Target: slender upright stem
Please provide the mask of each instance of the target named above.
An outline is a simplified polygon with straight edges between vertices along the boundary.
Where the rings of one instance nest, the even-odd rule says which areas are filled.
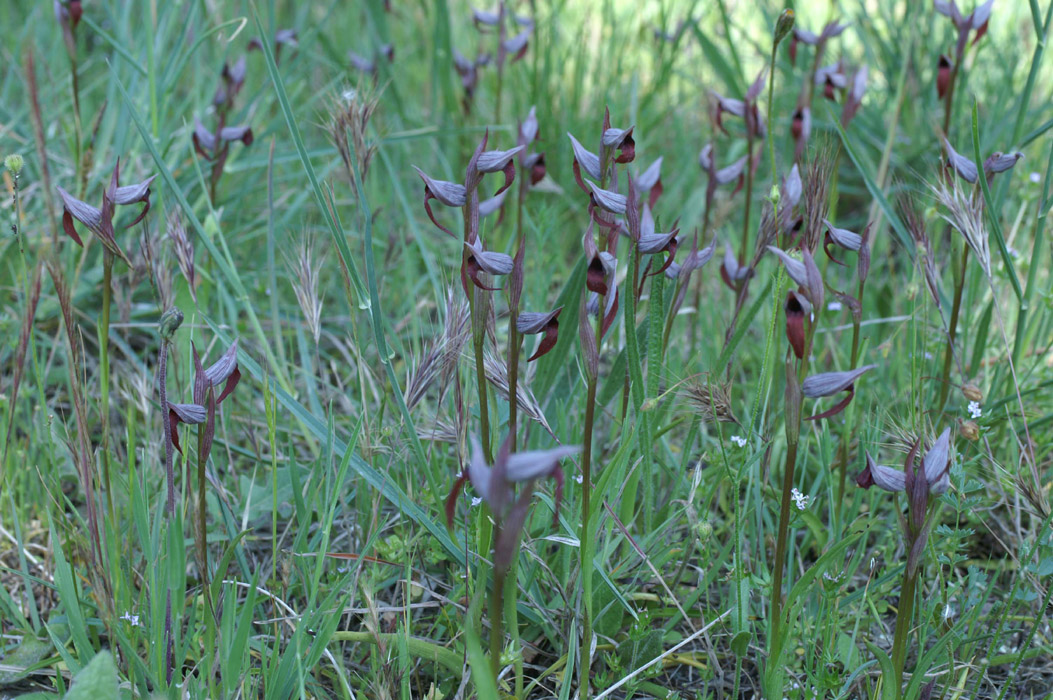
[[[740,249],[739,260],[742,265],[747,261],[749,234],[750,212],[752,199],[753,181],[753,156],[752,152],[753,146],[752,134],[747,133],[747,154],[746,175],[743,228]]]
[[[505,22],[505,2],[502,0],[498,2],[498,28],[497,67],[496,65],[497,81],[495,99],[495,125],[501,124],[501,109],[504,73],[504,66],[506,58],[506,54],[504,48],[504,42],[506,37]]]
[[[173,464],[172,430],[168,414],[166,389],[167,357],[170,343],[167,337],[162,337],[158,365],[158,378],[165,456],[165,469],[167,489],[166,514],[170,527],[175,518],[175,494]],[[172,680],[174,667],[174,642],[172,632],[172,590],[170,584],[167,590],[164,632],[166,668],[166,682],[170,684]]]
[[[579,550],[581,554],[581,569],[583,592],[583,627],[580,657],[579,690],[579,700],[587,700],[589,693],[589,679],[591,659],[592,624],[590,610],[591,603],[587,599],[591,592],[592,561],[587,552],[586,542],[590,541],[589,527],[591,492],[591,461],[597,385],[597,377],[590,375],[588,384],[582,464],[583,474],[581,512],[582,521]],[[598,329],[602,325],[602,300],[600,301],[601,314],[597,322]]]
[[[942,409],[947,399],[950,385],[950,374],[952,361],[954,353],[954,346],[967,268],[967,262],[969,251],[969,245],[963,242],[963,248],[959,272],[952,307],[948,331],[948,341],[945,352],[943,371],[939,397],[936,406],[938,410]]]
[[[952,70],[948,87],[945,97],[945,110],[943,126],[943,132],[946,137],[948,134],[953,106],[953,98],[959,70],[959,66],[963,58],[963,55],[958,55]]]
[[[788,405],[792,397],[787,396],[785,411],[787,418],[786,428],[787,450],[783,478],[779,522],[776,545],[771,600],[771,614],[770,629],[771,639],[778,643],[782,618],[782,591],[787,545],[791,495],[798,452],[803,396],[799,390],[793,399],[797,406]],[[811,353],[818,316],[818,309],[816,309],[816,319],[810,326],[807,332],[804,353],[797,369],[797,381],[799,385],[807,375],[809,357]],[[787,373],[794,371],[792,365],[787,363]],[[778,663],[778,659],[769,659],[769,663]]]
[[[782,621],[782,589],[784,574],[788,527],[791,503],[791,494],[798,448],[798,439],[791,439],[788,443],[783,478],[779,522],[775,554],[771,600],[771,611],[770,634],[773,640],[777,640],[779,636],[779,628]],[[769,663],[778,663],[778,659],[770,659]]]
[[[495,567],[494,574],[494,579],[489,601],[491,629],[490,638],[490,656],[491,670],[496,686],[501,667],[501,660],[504,644],[504,628],[503,624],[504,602],[504,591],[507,571],[499,567]],[[499,536],[499,531],[495,530],[495,542]]]
[[[635,295],[634,297],[636,304],[634,308],[638,308],[641,295],[637,293],[638,285],[642,287],[639,281],[641,255],[638,248],[634,245],[632,254],[634,263],[632,268],[633,274],[629,293]],[[621,408],[623,422],[627,415],[631,381],[631,371],[628,363],[626,361],[624,381],[622,391],[622,403]],[[624,329],[627,334],[636,332],[635,323],[635,319],[632,319],[632,323]]]
[[[518,405],[517,399],[519,366],[522,338],[517,329],[520,300],[520,294],[510,294],[509,323],[509,344],[510,348],[508,364],[509,388],[508,396],[509,410],[509,448],[512,453],[517,450]],[[516,236],[516,261],[512,275],[522,275],[521,256],[525,255],[525,240],[523,230],[523,217],[524,201],[529,181],[525,174],[521,173],[517,205]],[[510,288],[518,284],[521,290],[521,281],[513,280]]]
[[[101,380],[100,409],[102,420],[102,447],[103,477],[106,493],[107,504],[112,518],[114,513],[110,472],[110,456],[108,447],[110,418],[109,411],[109,382],[110,376],[108,350],[112,289],[112,272],[114,261],[114,255],[105,249],[103,256],[103,296],[99,337],[100,347],[100,368]]]
[[[852,428],[846,420],[839,449],[840,454],[839,459],[840,469],[838,498],[835,503],[835,508],[839,513],[846,493],[846,482],[848,466],[848,446],[850,437],[849,432]],[[858,365],[861,329],[860,318],[853,312],[853,331],[849,370],[854,370]],[[865,281],[861,279],[858,284],[857,299],[862,304]]]
[[[484,362],[485,326],[486,311],[485,306],[486,296],[473,286],[469,295],[469,305],[473,328],[473,345],[477,383],[482,439],[484,454],[488,463],[493,463],[493,456],[491,442],[486,380]]]
[[[912,615],[914,606],[917,580],[917,570],[912,574],[907,566],[904,572],[897,612],[892,653],[892,660],[894,672],[893,679],[896,684],[895,693],[896,698],[901,697],[903,675]]]

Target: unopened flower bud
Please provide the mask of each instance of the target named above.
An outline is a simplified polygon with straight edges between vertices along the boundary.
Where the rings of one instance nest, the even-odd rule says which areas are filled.
[[[650,398],[643,402],[640,408],[641,412],[649,412],[654,410],[657,406],[657,398]]]
[[[171,340],[175,332],[179,327],[183,321],[184,317],[182,312],[176,307],[172,307],[165,312],[162,316],[159,323],[159,331],[162,338],[167,341]]]
[[[4,162],[5,168],[11,172],[17,178],[24,166],[24,160],[22,156],[18,154],[12,154],[5,157]]]
[[[782,11],[777,20],[774,32],[774,46],[778,46],[783,39],[789,34],[793,27],[795,19],[794,10],[787,8]]]
[[[701,543],[705,543],[712,535],[713,531],[713,527],[711,523],[707,521],[701,521],[695,527],[695,535]]]
[[[976,442],[980,436],[978,424],[972,420],[960,421],[959,427],[961,436],[972,442]]]
[[[962,388],[962,393],[968,400],[982,403],[984,395],[978,386],[972,383],[967,383]]]
[[[773,184],[770,193],[769,198],[775,208],[777,208],[779,204],[781,196],[780,190],[778,186]]]

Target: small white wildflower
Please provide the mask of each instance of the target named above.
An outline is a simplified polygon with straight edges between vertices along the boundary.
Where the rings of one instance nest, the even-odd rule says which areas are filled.
[[[797,488],[793,488],[791,492],[791,496],[793,499],[797,508],[802,511],[807,507],[810,497],[800,492]]]
[[[933,357],[932,353],[926,351],[924,354],[925,359],[929,360],[933,359]]]
[[[344,91],[341,96],[345,103],[349,104],[353,102],[357,96],[357,92],[353,89],[349,89]]]
[[[128,622],[131,626],[136,627],[141,626],[140,617],[137,615],[126,612],[119,618]]]
[[[1012,257],[1017,259],[1020,258],[1020,252],[1011,246],[1007,246],[1007,250]]]
[[[583,474],[579,474],[574,477],[574,481],[579,485],[583,483]]]
[[[842,303],[838,301],[832,301],[827,305],[828,311],[840,311],[843,307]]]
[[[731,436],[731,440],[737,447],[741,448],[745,447],[747,443],[746,439],[738,435]]]
[[[479,506],[482,502],[482,498],[480,497],[472,497],[470,505],[470,507],[474,508]]]
[[[976,419],[982,417],[982,409],[977,401],[971,401],[968,406],[968,410],[970,414],[971,418]]]
[[[954,612],[950,604],[946,604],[943,613],[943,617],[945,620],[949,620],[954,617]]]
[[[1037,172],[1030,172],[1029,178],[1032,183],[1037,184],[1041,181],[1041,175]]]

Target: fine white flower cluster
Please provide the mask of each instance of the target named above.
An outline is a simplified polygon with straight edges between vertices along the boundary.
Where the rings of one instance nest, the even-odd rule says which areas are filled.
[[[738,435],[731,436],[731,440],[737,447],[741,448],[745,447],[747,443],[746,439]]]
[[[793,499],[798,510],[803,510],[807,507],[810,497],[800,492],[797,488],[793,488],[791,492],[791,496]]]
[[[970,401],[968,408],[971,418],[976,419],[982,417],[982,409],[977,401]]]
[[[136,627],[141,626],[140,619],[139,615],[133,614],[126,611],[119,619],[129,622],[131,626]]]

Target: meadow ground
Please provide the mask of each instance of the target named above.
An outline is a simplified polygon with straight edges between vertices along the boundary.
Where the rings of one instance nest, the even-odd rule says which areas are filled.
[[[1043,698],[1053,696],[1053,515],[1053,302],[1048,228],[1053,174],[1053,61],[1046,53],[1053,1],[873,0],[812,3],[664,0],[530,0],[477,8],[448,0],[91,2],[0,2],[0,210],[0,698],[710,698]]]

